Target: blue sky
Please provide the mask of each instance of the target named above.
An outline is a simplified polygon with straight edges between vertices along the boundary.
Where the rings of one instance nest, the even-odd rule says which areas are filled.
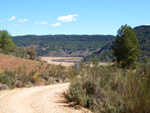
[[[127,24],[133,27],[141,25],[150,25],[150,0],[0,0],[0,30],[5,29],[9,31],[12,36],[21,35],[33,34],[37,35],[58,34],[101,34],[105,35],[109,34],[116,35],[118,29],[123,25]]]

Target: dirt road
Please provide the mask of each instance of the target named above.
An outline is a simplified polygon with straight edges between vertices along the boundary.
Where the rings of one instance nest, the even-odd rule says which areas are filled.
[[[46,86],[41,86],[29,88],[23,88],[11,90],[5,91],[1,91],[0,94],[0,113],[83,113],[83,111],[81,110],[75,110],[74,108],[68,107],[68,105],[64,102],[63,91],[67,89],[68,89],[69,83],[65,83],[63,84],[52,85]]]

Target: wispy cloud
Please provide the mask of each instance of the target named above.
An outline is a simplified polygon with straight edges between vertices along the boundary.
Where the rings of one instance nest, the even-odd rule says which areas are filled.
[[[52,27],[56,27],[60,26],[61,23],[55,23],[50,26]]]
[[[64,22],[70,22],[78,20],[75,18],[78,17],[78,14],[75,14],[73,15],[62,16],[58,17],[58,19],[56,20]]]
[[[0,23],[4,22],[0,20]]]
[[[19,26],[19,24],[12,24],[15,26]]]
[[[13,16],[7,20],[11,21],[17,19],[15,18],[17,17]]]
[[[39,21],[41,22],[35,22],[35,24],[48,24],[48,23],[44,21]]]
[[[27,22],[29,20],[27,19],[22,19],[24,20],[19,19],[18,22],[22,23],[23,22]]]

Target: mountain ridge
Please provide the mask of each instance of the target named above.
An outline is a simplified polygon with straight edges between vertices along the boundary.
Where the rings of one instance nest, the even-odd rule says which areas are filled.
[[[38,51],[38,56],[54,56],[56,57],[57,55],[61,56],[71,56],[76,57],[81,56],[83,57],[89,55],[102,47],[108,43],[115,39],[115,36],[111,35],[44,35],[40,36],[36,35],[27,35],[23,36],[20,36],[12,37],[12,41],[18,46],[28,46],[33,45],[35,46],[37,51]],[[52,54],[54,53],[55,50],[55,53],[59,53],[56,55],[57,54]],[[86,52],[89,51],[88,53]],[[60,54],[63,53],[65,54]]]
[[[150,26],[146,25],[140,25],[142,26],[138,26],[132,29],[135,31],[135,32],[139,40],[139,44],[140,46],[141,52],[140,56],[138,60],[140,61],[144,61],[148,59],[150,59],[150,43],[149,45],[150,41]],[[114,57],[112,53],[111,46],[113,42],[110,43],[106,45],[98,51],[93,53],[92,54],[85,57],[84,56],[84,61],[92,61],[93,58],[97,58],[99,61],[106,62],[112,62],[114,59]],[[110,51],[105,51],[108,50]]]

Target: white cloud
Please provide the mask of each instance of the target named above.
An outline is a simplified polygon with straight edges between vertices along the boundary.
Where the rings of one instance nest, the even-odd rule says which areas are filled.
[[[18,22],[22,23],[23,22],[27,22],[29,20],[27,19],[22,19],[24,20],[19,19]]]
[[[55,23],[50,26],[52,27],[56,27],[60,26],[61,23]]]
[[[0,23],[2,22],[4,21],[0,21]]]
[[[44,21],[39,21],[41,22],[35,22],[35,24],[48,24],[48,23]]]
[[[17,17],[13,16],[7,20],[11,21],[17,19],[15,18]]]
[[[76,21],[77,20],[76,17],[78,17],[78,14],[76,14],[72,15],[62,16],[58,17],[57,21],[58,19],[58,21],[67,22]]]

